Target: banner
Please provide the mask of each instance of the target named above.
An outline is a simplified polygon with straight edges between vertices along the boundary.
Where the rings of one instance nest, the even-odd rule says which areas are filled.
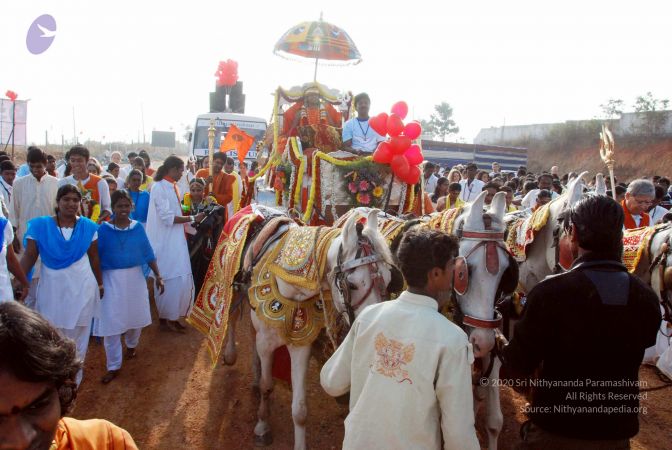
[[[13,117],[14,115],[14,134],[13,139],[15,145],[23,146],[27,145],[26,129],[27,115],[27,100],[18,100],[14,102],[8,99],[0,99],[0,150],[4,148],[7,143],[12,144],[12,139],[11,137]]]

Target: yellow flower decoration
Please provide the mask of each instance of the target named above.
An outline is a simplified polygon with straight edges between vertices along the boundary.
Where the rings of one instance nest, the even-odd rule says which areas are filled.
[[[380,186],[378,186],[374,188],[373,192],[372,192],[374,197],[378,198],[382,196],[383,194],[383,188]]]

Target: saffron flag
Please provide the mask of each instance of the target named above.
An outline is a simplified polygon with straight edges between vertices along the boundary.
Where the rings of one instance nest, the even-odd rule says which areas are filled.
[[[242,164],[247,153],[251,147],[254,141],[254,137],[239,129],[235,124],[231,124],[228,130],[225,138],[220,145],[220,151],[225,152],[236,150],[238,159]]]

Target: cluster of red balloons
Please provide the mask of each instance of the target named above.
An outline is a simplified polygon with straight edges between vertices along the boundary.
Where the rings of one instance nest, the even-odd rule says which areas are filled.
[[[12,102],[16,101],[18,94],[11,90],[7,90],[5,94]]]
[[[238,63],[230,59],[219,62],[218,68],[215,73],[215,77],[217,77],[217,86],[221,86],[232,87],[237,83],[238,79]]]
[[[421,172],[418,166],[424,159],[421,149],[417,144],[411,143],[421,135],[422,128],[419,122],[415,121],[404,124],[403,120],[408,115],[408,105],[403,100],[394,104],[391,109],[391,114],[381,113],[369,120],[370,125],[380,136],[389,136],[389,140],[380,143],[373,155],[373,161],[383,164],[389,164],[395,176],[407,184],[416,184],[420,179]]]

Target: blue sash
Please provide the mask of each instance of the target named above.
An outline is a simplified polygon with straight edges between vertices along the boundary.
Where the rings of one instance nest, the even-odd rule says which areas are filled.
[[[109,270],[129,268],[138,266],[142,266],[156,260],[153,250],[143,227],[138,222],[133,228],[120,230],[115,228],[108,223],[101,226],[98,231],[98,247],[101,266],[101,270]]]
[[[50,216],[43,216],[30,220],[24,238],[24,248],[29,238],[35,241],[43,264],[51,269],[57,270],[67,268],[83,257],[87,252],[98,229],[98,225],[89,219],[83,217],[79,217],[74,228],[73,234],[69,240],[65,239],[58,228],[56,221]]]
[[[5,217],[0,217],[0,250],[4,244],[4,231],[6,224],[7,226],[8,221]],[[9,246],[12,243],[8,243]]]

